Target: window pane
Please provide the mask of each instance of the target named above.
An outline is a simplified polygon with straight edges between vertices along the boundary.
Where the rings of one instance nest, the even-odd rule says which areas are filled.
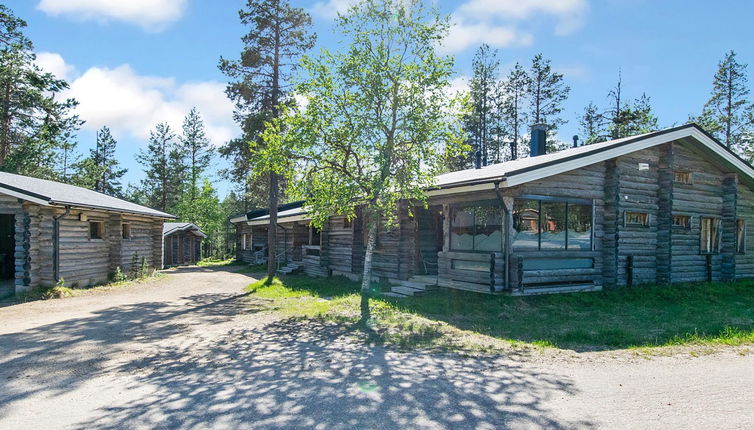
[[[451,249],[456,250],[473,250],[473,244],[474,216],[473,212],[458,208],[452,210],[450,244]]]
[[[541,207],[542,215],[540,219],[541,225],[541,249],[565,249],[566,240],[565,235],[566,202],[542,202]]]
[[[576,249],[591,250],[592,246],[591,242],[592,232],[592,206],[588,205],[572,204],[568,204],[568,249]]]
[[[502,223],[501,208],[497,206],[480,206],[472,209],[467,207],[467,210],[473,210],[475,217],[476,233],[474,237],[474,250],[479,251],[502,251],[502,242],[503,238]]]
[[[745,230],[746,232],[745,224],[745,220],[739,219],[736,225],[736,245],[738,253],[744,253],[746,247],[745,240]]]
[[[719,231],[720,219],[712,219],[712,234],[710,235],[711,241],[711,248],[713,252],[719,252]]]
[[[706,253],[717,252],[719,249],[719,226],[720,220],[712,218],[701,218],[701,251]]]
[[[517,200],[514,201],[513,218],[514,227],[515,231],[513,241],[513,248],[520,249],[538,249],[539,201],[535,200]]]

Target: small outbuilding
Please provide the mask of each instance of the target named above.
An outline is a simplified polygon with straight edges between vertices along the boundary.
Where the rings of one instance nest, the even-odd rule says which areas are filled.
[[[106,282],[118,268],[127,274],[134,262],[155,269],[162,269],[163,253],[163,220],[176,218],[173,215],[80,187],[53,181],[0,172],[0,285],[5,293],[29,291],[34,286],[52,286],[64,279],[66,285],[84,287]]]
[[[194,264],[201,259],[201,241],[207,237],[199,227],[192,223],[165,223],[163,227],[164,249],[164,266],[167,267],[179,265],[187,265]]]

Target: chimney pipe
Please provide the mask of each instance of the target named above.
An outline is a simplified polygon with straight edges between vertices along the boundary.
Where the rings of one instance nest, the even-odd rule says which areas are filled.
[[[574,135],[573,138],[573,147],[575,148],[579,146],[578,142],[579,138],[578,135]]]
[[[530,156],[534,157],[537,156],[546,154],[546,143],[547,125],[540,123],[531,126]]]
[[[480,169],[482,165],[482,159],[481,161],[482,154],[481,156],[481,151],[477,150],[474,154],[474,161],[475,167],[476,169]]]

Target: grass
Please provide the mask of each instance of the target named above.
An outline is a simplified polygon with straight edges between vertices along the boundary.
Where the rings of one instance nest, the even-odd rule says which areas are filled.
[[[140,283],[160,279],[166,275],[156,273],[140,278],[107,283],[88,287],[69,287],[62,285],[58,285],[50,287],[36,286],[29,291],[3,300],[9,304],[22,303],[39,300],[58,299],[83,295],[93,291],[105,291],[117,288],[127,287]]]
[[[394,299],[372,299],[373,326],[384,342],[402,348],[437,348],[445,350],[496,348],[502,344],[528,347],[569,349],[584,351],[692,345],[754,345],[754,282],[691,284],[666,287],[643,287],[600,292],[522,297],[495,296],[452,290],[441,290],[420,298]],[[355,323],[359,317],[358,284],[341,278],[321,279],[293,276],[282,281],[276,278],[267,286],[263,280],[250,285],[247,289],[255,296],[267,299],[270,307],[289,316]]]
[[[235,258],[231,257],[226,259],[208,258],[203,259],[195,263],[197,266],[206,267],[214,267],[231,266],[243,264],[235,259]]]

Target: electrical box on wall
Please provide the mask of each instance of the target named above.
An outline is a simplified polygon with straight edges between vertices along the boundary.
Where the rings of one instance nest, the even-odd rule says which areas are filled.
[[[88,220],[88,216],[84,213],[80,213],[79,216],[79,220],[83,222],[89,221]]]

